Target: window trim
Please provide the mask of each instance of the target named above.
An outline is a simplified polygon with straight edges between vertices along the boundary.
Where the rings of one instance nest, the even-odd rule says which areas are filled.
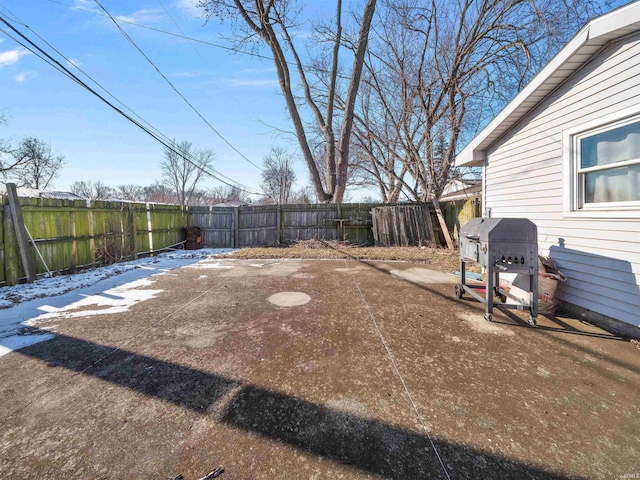
[[[579,139],[613,129],[635,121],[640,121],[640,104],[599,118],[595,120],[563,131],[563,217],[624,218],[630,218],[637,219],[640,208],[640,202],[635,201],[629,202],[608,202],[592,203],[585,207],[581,205],[581,197],[584,186],[580,184],[580,173],[587,173],[591,171],[603,170],[620,166],[640,164],[640,158],[630,160],[609,166],[598,166],[581,169],[579,161]]]

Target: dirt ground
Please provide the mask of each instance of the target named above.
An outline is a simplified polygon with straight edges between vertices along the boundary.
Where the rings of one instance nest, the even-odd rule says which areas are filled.
[[[382,261],[405,261],[427,265],[434,269],[452,273],[459,270],[459,252],[437,247],[416,246],[406,247],[386,247],[360,246],[338,241],[311,240],[293,242],[293,244],[283,247],[259,247],[243,248],[233,254],[234,258],[247,259],[340,259],[355,260]],[[477,265],[468,263],[469,271],[480,271]]]
[[[459,301],[453,296],[455,277],[411,263],[344,260],[261,260],[211,259],[149,279],[135,288],[154,291],[128,310],[99,314],[100,307],[78,311],[68,318],[44,316],[37,326],[58,332],[54,339],[0,357],[0,477],[12,479],[172,479],[196,480],[218,467],[224,468],[222,479],[396,478],[401,479],[640,478],[640,350],[635,345],[574,319],[539,317],[539,327],[530,327],[517,315],[495,312],[492,324],[483,320],[480,305],[468,298]]]

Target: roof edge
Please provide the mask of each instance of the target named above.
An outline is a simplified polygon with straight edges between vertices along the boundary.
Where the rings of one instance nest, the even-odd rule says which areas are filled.
[[[486,159],[486,151],[495,141],[487,142],[487,137],[507,120],[511,118],[513,126],[536,106],[534,106],[514,116],[514,112],[522,105],[524,101],[549,80],[550,77],[582,47],[590,41],[602,36],[640,22],[640,3],[633,2],[591,20],[581,29],[575,35],[524,88],[504,108],[456,157],[454,163],[455,167],[466,167],[481,166]],[[584,61],[583,65],[594,57],[599,52],[595,52],[589,59]],[[561,80],[558,85],[564,82],[573,72]]]

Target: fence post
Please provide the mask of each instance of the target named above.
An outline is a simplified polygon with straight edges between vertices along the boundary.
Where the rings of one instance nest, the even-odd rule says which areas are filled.
[[[277,241],[278,245],[282,245],[282,209],[280,204],[278,204],[277,209],[276,221],[277,225]]]
[[[435,194],[432,199],[432,202],[434,206],[435,210],[442,232],[444,236],[447,247],[449,250],[453,250],[454,248],[453,242],[450,235],[446,222],[442,214],[440,207],[439,202]]]
[[[233,247],[235,248],[239,248],[239,221],[240,207],[234,207],[233,209],[234,237]]]
[[[71,210],[69,214],[69,218],[70,234],[73,239],[71,246],[71,259],[72,265],[70,265],[71,270],[74,271],[78,263],[77,240],[76,226],[75,215],[75,211]],[[76,204],[75,200],[71,208],[75,208]]]
[[[129,214],[131,218],[131,232],[132,240],[131,244],[133,251],[133,258],[138,260],[138,251],[137,228],[137,216],[136,209],[130,205],[129,208]]]
[[[31,251],[29,247],[29,241],[24,222],[15,184],[7,182],[6,187],[10,210],[23,267],[28,283],[32,283],[36,278],[36,273],[35,262]]]
[[[5,267],[5,279],[8,285],[15,285],[19,282],[21,267],[17,252],[17,245],[11,213],[9,205],[5,205],[3,210],[4,233]]]
[[[87,218],[89,234],[89,239],[91,262],[93,266],[96,261],[96,253],[94,231],[94,223],[92,207],[92,201],[87,199],[86,201],[87,213]]]
[[[153,237],[152,222],[150,205],[147,201],[146,205],[147,227],[149,243],[149,249],[151,255],[154,252]]]

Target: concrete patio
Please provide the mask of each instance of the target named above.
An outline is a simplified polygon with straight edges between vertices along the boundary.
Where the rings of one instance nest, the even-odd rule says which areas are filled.
[[[478,302],[453,297],[456,277],[408,263],[343,261],[210,259],[148,279],[127,289],[145,300],[121,310],[78,298],[78,303],[66,309],[42,309],[35,326],[57,332],[56,338],[0,357],[0,470],[3,478],[72,479],[199,479],[218,466],[225,469],[222,479],[308,478],[489,479],[522,478],[635,478],[640,475],[637,453],[640,449],[640,351],[635,345],[574,319],[540,317],[536,329],[514,314],[494,313],[494,323],[485,322]]]

